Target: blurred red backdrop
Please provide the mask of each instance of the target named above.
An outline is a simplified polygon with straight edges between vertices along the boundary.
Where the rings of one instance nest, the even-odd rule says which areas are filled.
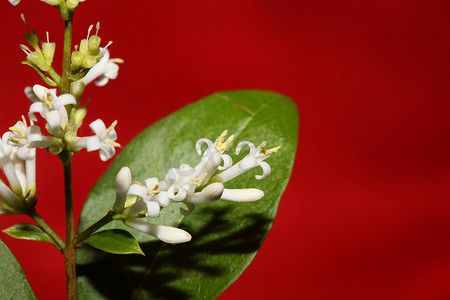
[[[276,91],[292,97],[298,105],[301,122],[298,152],[292,179],[283,198],[273,227],[255,260],[236,282],[219,299],[429,299],[450,299],[450,124],[449,120],[450,42],[450,1],[369,1],[237,0],[197,1],[126,1],[88,0],[76,11],[74,41],[77,45],[86,34],[88,26],[100,20],[102,41],[114,40],[110,53],[125,60],[118,78],[102,88],[89,86],[86,93],[95,100],[90,103],[87,122],[100,117],[108,124],[118,118],[119,143],[125,144],[145,127],[183,106],[214,92],[235,89],[263,89]],[[28,23],[42,35],[48,30],[60,51],[63,25],[55,9],[36,0],[24,0],[15,8],[4,0],[0,4],[1,28],[0,132],[4,132],[26,112],[30,104],[23,93],[23,88],[40,82],[38,76],[19,62],[26,58],[18,47],[25,29],[18,15],[25,13]],[[54,248],[44,243],[14,240],[2,233],[1,237],[16,255],[40,299],[63,299],[65,295],[64,259]],[[64,208],[61,168],[57,159],[40,151],[38,161],[39,212],[63,235]],[[83,153],[77,157],[74,166],[75,211],[78,216],[89,190],[110,164],[99,161],[97,153]],[[0,230],[19,222],[28,222],[29,218],[21,216],[0,216]]]

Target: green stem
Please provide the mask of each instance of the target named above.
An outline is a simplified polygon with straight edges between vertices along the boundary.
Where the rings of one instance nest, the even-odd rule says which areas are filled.
[[[74,242],[75,230],[74,221],[72,187],[72,170],[71,166],[72,154],[69,150],[65,150],[59,154],[59,156],[63,164],[64,174],[65,198],[66,224],[66,243],[64,252],[66,269],[67,291],[67,300],[76,300],[76,250]]]
[[[70,65],[71,47],[72,37],[72,32],[73,12],[69,12],[69,18],[65,22],[64,43],[63,56],[63,60],[61,78],[60,85],[59,83],[60,94],[70,93],[70,88],[71,82],[69,78],[71,74]]]
[[[56,72],[51,66],[48,72],[48,73],[56,83],[59,83],[61,79],[61,78],[57,72]]]
[[[41,228],[41,229],[49,235],[55,243],[57,247],[60,251],[63,251],[65,247],[65,243],[64,241],[53,229],[37,212],[34,207],[28,212],[28,214]]]
[[[111,211],[101,219],[91,226],[75,237],[75,245],[78,246],[85,240],[93,233],[99,229],[113,220],[114,212]]]
[[[44,72],[43,72],[38,68],[32,64],[27,61],[23,61],[22,64],[27,65],[33,68],[43,80],[46,84],[52,86],[52,87],[56,87],[57,85],[56,83],[46,76]]]
[[[69,12],[67,7],[66,0],[60,0],[60,10],[62,18],[66,21],[70,18],[70,12]]]

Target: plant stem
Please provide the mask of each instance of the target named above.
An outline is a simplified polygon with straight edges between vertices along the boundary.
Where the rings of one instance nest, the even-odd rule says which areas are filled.
[[[91,226],[83,231],[83,232],[75,237],[75,245],[78,246],[85,240],[93,233],[97,230],[99,229],[113,220],[114,212],[111,211],[101,219]]]
[[[63,251],[65,247],[65,243],[64,241],[53,229],[37,212],[34,207],[28,212],[29,216],[40,226],[42,230],[48,234],[56,244],[57,248],[61,251]]]
[[[58,155],[63,164],[64,172],[65,198],[66,228],[66,242],[64,251],[66,271],[67,293],[67,300],[76,300],[77,296],[76,285],[76,250],[74,242],[75,231],[73,205],[72,182],[72,153],[68,150],[64,150]],[[61,15],[65,21],[63,56],[61,79],[58,86],[60,94],[65,94],[70,93],[71,80],[70,79],[70,60],[71,52],[72,32],[73,12],[68,11],[65,1],[61,0],[60,11],[61,9]]]
[[[66,243],[64,252],[66,269],[67,293],[67,300],[76,300],[76,250],[74,242],[75,231],[74,222],[73,204],[72,187],[72,175],[71,160],[72,152],[65,150],[58,155],[63,163],[64,173],[65,197],[66,225]]]
[[[69,12],[69,18],[65,22],[64,42],[63,57],[63,63],[62,67],[61,80],[59,86],[60,94],[70,93],[70,88],[71,82],[69,78],[70,74],[70,62],[71,50],[72,32],[73,12]]]

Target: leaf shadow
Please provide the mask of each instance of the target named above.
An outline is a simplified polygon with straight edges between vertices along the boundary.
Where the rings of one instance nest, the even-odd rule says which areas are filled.
[[[229,276],[229,268],[218,260],[210,260],[211,256],[217,256],[222,257],[232,253],[238,255],[256,253],[263,241],[273,221],[262,213],[249,213],[236,220],[233,206],[217,207],[206,206],[197,208],[193,217],[202,217],[204,221],[200,227],[197,223],[183,222],[180,228],[189,231],[193,237],[192,241],[186,244],[170,245],[155,241],[145,243],[140,245],[146,256],[132,255],[115,255],[102,252],[87,246],[81,249],[92,256],[91,262],[77,266],[77,273],[80,278],[87,279],[101,295],[108,299],[131,299],[134,291],[139,290],[135,299],[191,299],[195,292],[197,283],[182,276],[188,274],[192,278],[202,278],[206,277],[217,278],[224,277],[231,283]],[[227,288],[227,284],[222,289]]]

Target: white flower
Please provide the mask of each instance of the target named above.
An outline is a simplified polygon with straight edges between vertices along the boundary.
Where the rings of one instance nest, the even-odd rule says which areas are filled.
[[[139,197],[143,200],[146,205],[147,209],[147,214],[146,212],[147,217],[155,218],[159,216],[160,210],[160,206],[168,206],[168,199],[167,197],[159,199],[160,201],[158,203],[158,197],[155,197],[155,195],[159,194],[158,186],[158,182],[157,178],[149,178],[145,180],[145,185],[139,183],[133,184],[129,187],[128,195],[134,195]],[[160,203],[162,199],[163,203],[161,205]]]
[[[7,0],[14,6],[15,6],[20,3],[21,0]]]
[[[166,191],[169,198],[174,201],[179,202],[185,200],[189,202],[189,198],[193,195],[196,189],[205,183],[218,168],[222,162],[222,154],[216,152],[209,155],[204,155],[200,163],[194,168],[193,168],[186,164],[182,164],[179,168],[173,168],[168,171],[166,175],[165,180],[160,183],[160,191]]]
[[[223,166],[218,167],[219,170],[224,170],[228,168],[232,165],[232,160],[230,156],[226,153],[229,147],[234,139],[234,135],[232,135],[224,142],[226,135],[229,133],[226,129],[216,140],[214,143],[208,139],[204,138],[197,141],[196,146],[196,150],[199,155],[201,155],[201,148],[203,143],[206,143],[208,147],[205,151],[202,156],[202,163],[206,163],[211,155],[219,154],[224,163]],[[197,168],[201,167],[202,164],[198,164]]]
[[[44,148],[48,146],[43,140],[43,136],[38,126],[34,125],[33,121],[30,122],[30,126],[28,126],[27,122],[24,116],[22,116],[22,121],[18,121],[15,125],[9,128],[11,132],[9,132],[8,143],[11,145],[19,147],[19,152],[24,149],[35,148],[40,147]]]
[[[95,64],[81,80],[86,86],[93,81],[98,78],[98,80],[94,83],[98,86],[105,86],[110,79],[116,79],[118,75],[119,65],[118,67],[117,63],[123,63],[123,60],[118,58],[114,59],[110,59],[110,55],[109,51],[106,47],[104,48],[100,48],[100,50],[103,55],[99,62]]]
[[[62,138],[64,134],[64,130],[68,122],[68,117],[65,105],[76,105],[76,100],[72,94],[63,94],[58,97],[56,94],[56,89],[48,89],[39,85],[34,85],[31,93],[30,87],[26,89],[25,92],[29,99],[34,102],[30,107],[29,112],[29,118],[34,121],[38,121],[34,113],[39,113],[47,122],[50,133],[54,136]]]
[[[114,128],[117,124],[117,121],[114,121],[108,129],[102,120],[98,119],[89,125],[89,126],[95,134],[94,136],[86,137],[81,137],[74,141],[75,148],[86,148],[88,152],[99,150],[99,154],[102,161],[106,161],[114,156],[115,152],[115,147],[120,147],[120,144],[116,143],[117,138],[117,134]]]
[[[236,148],[236,154],[239,154],[243,146],[249,146],[250,152],[240,161],[228,169],[217,175],[211,180],[225,183],[230,180],[255,167],[260,166],[263,170],[263,175],[255,175],[255,178],[259,180],[265,178],[270,175],[271,170],[269,164],[263,161],[268,158],[280,148],[279,146],[268,150],[266,150],[266,142],[261,143],[260,146],[256,147],[251,142],[243,141],[238,144]]]
[[[173,227],[161,225],[157,225],[153,224],[143,221],[135,219],[125,219],[124,222],[126,225],[137,230],[153,236],[159,239],[164,242],[172,244],[176,244],[180,243],[189,242],[192,238],[189,233],[181,229]]]
[[[4,205],[5,203],[14,209],[22,209],[29,205],[33,205],[35,201],[34,196],[36,192],[35,172],[36,170],[36,150],[32,148],[25,151],[18,152],[18,149],[8,144],[11,132],[7,132],[2,137],[0,144],[0,165],[9,183],[9,188],[4,182],[0,180],[0,195],[3,199],[3,209],[5,209]]]
[[[114,211],[119,213],[123,211],[124,210],[127,198],[128,191],[131,185],[132,178],[130,169],[127,167],[123,167],[119,172],[116,177],[115,183],[116,199],[114,206]]]

